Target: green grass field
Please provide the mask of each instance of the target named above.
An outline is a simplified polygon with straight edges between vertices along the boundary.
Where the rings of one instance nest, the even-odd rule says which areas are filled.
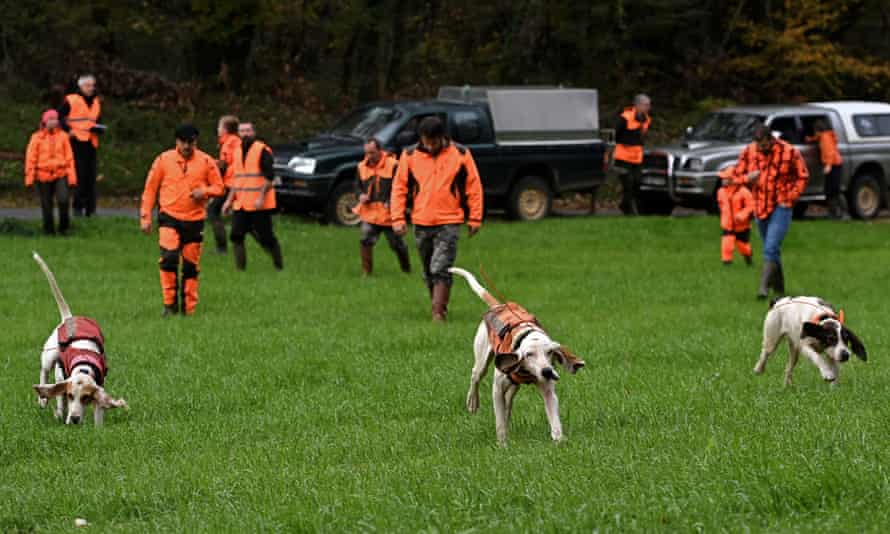
[[[766,304],[753,300],[757,269],[719,264],[719,228],[715,217],[687,218],[563,218],[535,224],[490,223],[474,240],[462,239],[458,263],[476,272],[481,262],[502,292],[533,311],[557,339],[587,359],[588,367],[576,376],[564,375],[558,387],[566,442],[551,443],[541,400],[532,388],[517,395],[508,449],[496,447],[489,378],[484,381],[481,412],[471,417],[463,407],[472,359],[471,341],[484,306],[461,281],[455,283],[448,326],[430,324],[428,301],[418,275],[402,276],[384,243],[377,248],[377,276],[360,279],[356,231],[283,218],[277,222],[287,268],[280,274],[252,243],[247,273],[234,273],[230,257],[205,254],[198,316],[161,320],[156,238],[139,235],[136,220],[81,220],[72,239],[0,235],[4,281],[0,289],[0,532],[74,530],[74,518],[87,518],[90,531],[258,532],[275,531],[539,532],[711,531],[882,532],[890,522],[889,367],[886,363],[890,234],[886,223],[795,222],[784,249],[790,292],[819,295],[845,308],[848,322],[868,346],[871,361],[844,364],[839,387],[829,389],[810,362],[801,361],[793,388],[783,387],[784,347],[761,377],[752,376]],[[107,333],[110,358],[109,392],[129,400],[130,412],[109,411],[104,428],[63,426],[38,407],[31,386],[38,378],[40,346],[59,318],[47,282],[29,254],[36,248],[54,270],[73,312],[96,317]]]

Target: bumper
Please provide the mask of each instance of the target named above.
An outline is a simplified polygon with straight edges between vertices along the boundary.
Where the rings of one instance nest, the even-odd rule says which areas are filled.
[[[294,173],[288,169],[276,167],[275,171],[277,180],[276,191],[278,198],[285,202],[305,203],[312,205],[323,205],[328,197],[331,187],[335,180],[335,175],[303,175]]]
[[[679,198],[686,197],[703,197],[712,198],[717,186],[719,179],[717,173],[709,172],[695,172],[679,170],[674,173],[673,182],[673,189],[672,193]]]

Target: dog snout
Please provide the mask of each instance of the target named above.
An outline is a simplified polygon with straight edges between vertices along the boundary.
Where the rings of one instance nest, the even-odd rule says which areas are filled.
[[[81,420],[81,417],[79,416],[70,416],[69,419],[69,423],[72,424],[80,424]]]
[[[849,360],[850,356],[850,352],[846,349],[841,351],[839,355],[839,359],[841,362],[845,362]]]
[[[542,370],[542,375],[545,379],[550,380],[558,380],[558,377],[552,368],[549,367]]]

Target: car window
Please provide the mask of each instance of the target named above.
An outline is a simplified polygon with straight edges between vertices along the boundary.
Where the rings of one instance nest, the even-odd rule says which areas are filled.
[[[854,127],[858,135],[862,137],[881,137],[890,136],[890,114],[869,114],[867,115],[854,115],[853,118]]]
[[[832,124],[830,118],[826,115],[806,115],[801,117],[800,116],[803,128],[803,135],[805,139],[815,136],[815,125],[821,121],[822,123],[830,128]]]
[[[458,111],[453,114],[454,131],[452,137],[458,142],[464,144],[471,144],[480,141],[483,131],[482,119],[477,111],[470,110]]]
[[[792,144],[801,144],[803,141],[797,126],[797,122],[795,117],[777,117],[770,122],[770,130],[780,132],[780,138]]]
[[[699,140],[704,141],[748,142],[751,138],[756,125],[764,121],[764,117],[745,113],[727,112],[716,112],[706,116],[693,128],[687,139],[691,141]]]

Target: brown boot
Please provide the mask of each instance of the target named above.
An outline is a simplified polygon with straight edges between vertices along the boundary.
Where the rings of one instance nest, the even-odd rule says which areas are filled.
[[[362,271],[364,276],[370,276],[373,271],[373,247],[366,245],[361,245],[361,249]]]
[[[241,242],[242,243],[233,243],[233,254],[235,262],[235,266],[236,270],[242,271],[246,269],[246,260],[247,262],[245,243]]]
[[[410,258],[409,254],[407,249],[398,249],[394,252],[396,252],[402,273],[411,273]]]
[[[450,287],[443,282],[438,282],[433,286],[432,295],[432,320],[435,322],[446,322],[447,318],[447,308],[450,297]]]

